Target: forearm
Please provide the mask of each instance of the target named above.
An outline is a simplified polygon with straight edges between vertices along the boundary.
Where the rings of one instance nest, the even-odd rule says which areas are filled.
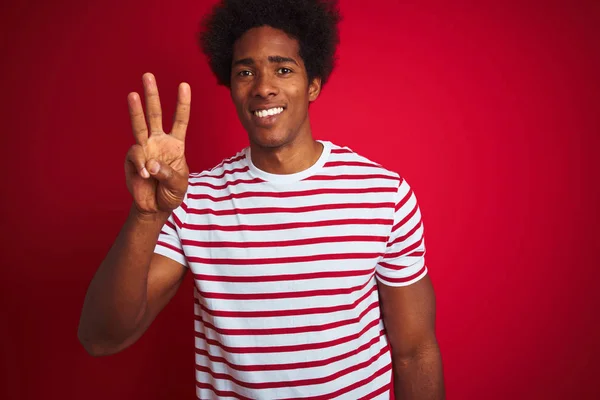
[[[145,313],[147,301],[147,286],[149,266],[159,233],[167,218],[166,215],[158,214],[151,217],[143,217],[133,208],[108,254],[98,269],[88,289],[84,303],[78,333],[81,342],[91,354],[103,354],[106,348],[116,347],[134,333]]]
[[[407,357],[397,355],[393,357],[394,382],[394,392],[396,400],[441,400],[445,399],[445,394],[442,363],[439,348],[436,343],[426,347]]]

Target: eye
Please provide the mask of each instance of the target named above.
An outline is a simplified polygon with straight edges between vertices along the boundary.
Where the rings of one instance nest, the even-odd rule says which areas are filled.
[[[253,75],[252,74],[252,72],[248,70],[243,70],[239,72],[238,73],[237,75],[241,77],[245,77]]]
[[[288,68],[283,67],[281,68],[280,68],[276,71],[280,74],[285,75],[289,74],[293,72],[292,70]]]

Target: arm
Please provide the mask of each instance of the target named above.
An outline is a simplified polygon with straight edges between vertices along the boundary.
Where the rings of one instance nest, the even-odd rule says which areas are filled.
[[[435,295],[428,274],[417,282],[407,286],[394,287],[378,283],[382,315],[391,349],[392,356],[395,398],[399,400],[441,400],[445,398],[442,363],[440,353],[435,334]]]
[[[445,398],[441,357],[435,334],[435,296],[425,263],[425,252],[424,228],[419,206],[414,192],[405,180],[401,179],[398,189],[394,214],[394,223],[391,230],[386,253],[377,266],[378,290],[380,298],[380,309],[391,349],[393,369],[395,397],[399,400],[441,400]]]
[[[97,356],[113,354],[133,344],[144,333],[151,323],[176,293],[187,271],[186,267],[166,257],[153,253],[158,236],[166,218],[157,215],[147,216],[139,215],[134,206],[119,235],[105,259],[100,266],[90,284],[85,298],[78,331],[79,340],[90,355]]]
[[[189,172],[184,153],[184,142],[190,113],[191,91],[188,84],[180,83],[173,127],[170,134],[163,133],[161,106],[156,82],[152,74],[144,74],[143,81],[147,107],[148,125],[145,119],[140,97],[136,92],[128,96],[129,112],[136,144],[130,148],[125,161],[125,174],[127,186],[134,200],[129,216],[113,246],[95,274],[86,294],[77,335],[85,348],[91,355],[106,355],[120,351],[137,340],[176,292],[185,275],[186,267],[176,261],[153,253],[158,237],[169,216],[179,210],[187,189]]]

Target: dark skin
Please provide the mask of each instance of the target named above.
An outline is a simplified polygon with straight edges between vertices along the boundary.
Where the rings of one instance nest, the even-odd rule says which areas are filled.
[[[128,98],[131,122],[136,142],[128,152],[125,163],[126,182],[133,199],[130,214],[116,241],[97,271],[88,289],[81,316],[78,335],[85,349],[94,356],[114,354],[133,344],[145,331],[178,290],[188,269],[173,260],[153,253],[159,233],[171,212],[180,205],[187,188],[188,167],[184,156],[184,145],[191,101],[191,88],[185,83],[180,84],[174,125],[170,134],[163,132],[161,108],[156,81],[152,74],[145,74],[143,80],[147,106],[145,116],[138,93],[131,93]],[[235,43],[230,92],[240,120],[248,133],[254,165],[265,171],[276,174],[296,173],[308,168],[318,159],[323,146],[313,139],[308,114],[309,103],[317,99],[321,89],[321,80],[316,78],[309,81],[299,50],[298,42],[281,31],[268,27],[260,27],[248,31]],[[378,284],[382,315],[391,347],[396,398],[404,400],[438,400],[444,398],[442,364],[435,334],[435,297],[430,280],[427,276],[416,283],[402,288]],[[283,112],[264,119],[253,113],[271,108],[282,108]]]
[[[395,395],[397,399],[408,400],[436,400],[445,399],[445,394],[441,356],[435,333],[435,297],[433,288],[429,277],[425,277],[415,283],[404,287],[392,287],[378,282],[381,312],[389,341],[392,355]]]

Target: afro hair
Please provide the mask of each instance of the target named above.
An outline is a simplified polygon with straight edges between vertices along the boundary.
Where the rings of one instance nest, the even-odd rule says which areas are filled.
[[[322,86],[327,82],[336,62],[336,49],[339,42],[338,24],[341,19],[337,0],[221,0],[202,22],[202,28],[199,38],[199,44],[203,52],[207,56],[210,67],[217,79],[218,84],[230,87],[234,43],[248,30],[255,27],[267,26],[284,31],[299,42],[300,56],[304,62],[309,80],[320,77]]]

